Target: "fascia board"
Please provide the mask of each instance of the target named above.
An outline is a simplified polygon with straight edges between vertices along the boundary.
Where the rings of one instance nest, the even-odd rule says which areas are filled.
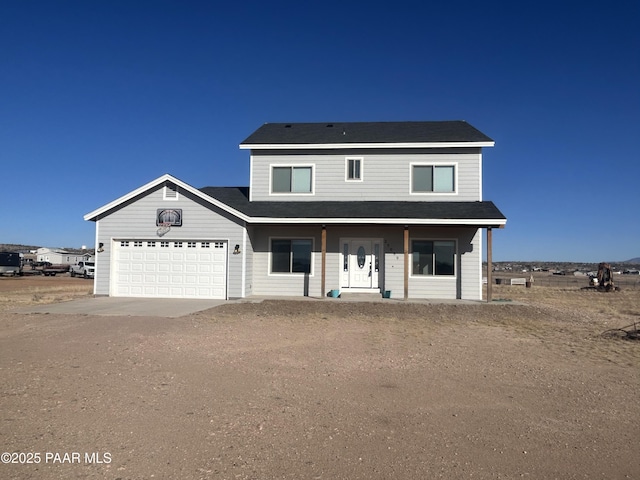
[[[249,223],[297,224],[358,224],[386,224],[395,225],[400,224],[458,226],[462,225],[483,226],[497,226],[501,228],[505,226],[507,221],[506,219],[439,219],[417,218],[290,218],[268,217],[250,217]]]
[[[213,198],[203,193],[199,190],[168,174],[162,176],[115,200],[87,214],[83,217],[85,221],[93,220],[99,216],[137,196],[167,181],[174,183],[179,187],[185,190],[207,202],[247,222],[248,217],[244,214]]]
[[[496,143],[492,141],[490,142],[444,142],[422,143],[355,143],[333,144],[240,144],[239,149],[268,150],[274,150],[281,149],[285,150],[294,149],[351,149],[355,148],[366,149],[397,148],[454,148],[465,147],[469,148],[484,147],[493,147]]]

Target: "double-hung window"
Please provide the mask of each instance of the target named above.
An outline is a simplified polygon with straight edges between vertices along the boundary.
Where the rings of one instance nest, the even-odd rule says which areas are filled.
[[[455,165],[412,165],[412,193],[455,193]]]
[[[412,243],[412,275],[447,276],[451,276],[455,275],[455,266],[456,248],[455,241],[451,240],[414,240]]]
[[[312,239],[271,239],[271,273],[311,273]]]
[[[312,166],[274,166],[272,169],[272,193],[312,193]]]

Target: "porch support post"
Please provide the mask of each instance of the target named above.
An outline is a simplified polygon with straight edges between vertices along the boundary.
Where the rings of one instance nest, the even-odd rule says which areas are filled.
[[[490,303],[492,302],[492,228],[488,226],[487,231],[487,302]]]
[[[321,244],[321,295],[323,299],[326,295],[326,225],[322,225]]]
[[[409,229],[407,225],[405,225],[404,230],[404,291],[404,299],[407,300],[409,292]]]

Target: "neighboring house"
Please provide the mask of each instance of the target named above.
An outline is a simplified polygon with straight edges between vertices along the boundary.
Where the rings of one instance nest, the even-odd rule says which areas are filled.
[[[185,298],[242,298],[250,296],[325,296],[330,290],[379,294],[389,291],[392,298],[461,299],[482,299],[482,229],[488,229],[487,257],[491,260],[490,229],[504,227],[506,219],[493,203],[482,199],[482,148],[493,146],[495,142],[464,121],[440,122],[319,123],[264,124],[239,146],[250,151],[250,187],[194,187],[166,174],[83,217],[96,223],[96,275],[93,292],[98,295]]]
[[[65,264],[72,265],[76,264],[80,261],[88,261],[93,256],[90,254],[80,254],[68,252],[62,249],[58,249],[45,247],[40,247],[35,252],[37,262],[48,262],[54,264]]]

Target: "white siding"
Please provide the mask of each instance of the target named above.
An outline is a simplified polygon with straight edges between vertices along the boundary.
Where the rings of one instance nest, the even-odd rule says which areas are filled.
[[[242,258],[246,251],[236,255],[232,254],[235,244],[242,245],[244,227],[240,221],[224,212],[206,204],[201,200],[181,190],[178,200],[163,200],[163,186],[159,187],[109,213],[97,221],[97,244],[102,243],[104,251],[96,254],[97,269],[94,287],[94,293],[98,295],[108,295],[110,291],[111,272],[109,271],[111,263],[111,245],[114,240],[125,239],[129,240],[154,238],[160,241],[219,240],[228,242],[228,265],[227,294],[230,298],[242,296]],[[172,227],[170,231],[160,238],[157,234],[156,213],[158,208],[182,208],[182,227]]]
[[[308,201],[331,200],[385,200],[408,201],[477,201],[481,199],[481,151],[477,149],[439,149],[410,151],[390,150],[298,151],[294,152],[276,151],[253,151],[251,159],[251,195],[253,201],[264,200],[283,200]],[[432,164],[456,164],[457,193],[453,194],[410,194],[410,165],[415,163]],[[313,194],[270,195],[270,173],[272,165],[314,165]],[[345,158],[353,156],[362,157],[362,168],[363,182],[345,181]]]

